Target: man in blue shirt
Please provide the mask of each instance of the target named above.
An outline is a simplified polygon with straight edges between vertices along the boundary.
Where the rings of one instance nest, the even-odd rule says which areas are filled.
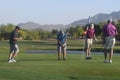
[[[58,34],[57,36],[58,46],[58,60],[62,59],[61,58],[61,54],[63,51],[63,60],[67,59],[66,58],[66,47],[67,37],[65,33],[63,33],[65,32],[61,30]]]
[[[17,61],[14,59],[17,54],[18,54],[19,50],[19,48],[17,44],[17,41],[23,39],[20,37],[18,37],[18,32],[20,31],[20,27],[18,25],[17,27],[16,25],[15,30],[12,31],[10,35],[10,40],[9,41],[10,47],[9,60],[9,61],[7,62],[12,63]]]

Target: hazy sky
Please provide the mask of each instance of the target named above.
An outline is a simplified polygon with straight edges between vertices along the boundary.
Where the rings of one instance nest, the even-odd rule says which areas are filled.
[[[27,21],[32,21],[41,24],[65,24],[65,25],[70,23],[74,21],[82,19],[87,18],[90,16],[94,16],[95,14],[102,13],[110,13],[114,11],[119,11],[120,9],[120,0],[0,0],[0,24],[2,23],[6,24],[7,23],[11,23],[15,24],[29,22]]]

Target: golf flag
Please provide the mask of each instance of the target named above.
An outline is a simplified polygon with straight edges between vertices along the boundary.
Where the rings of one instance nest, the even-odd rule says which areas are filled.
[[[91,22],[91,17],[89,16],[88,20],[88,24],[92,23]]]

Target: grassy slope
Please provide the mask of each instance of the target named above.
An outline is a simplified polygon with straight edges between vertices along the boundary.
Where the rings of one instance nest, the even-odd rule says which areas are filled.
[[[57,61],[57,57],[56,54],[28,54],[24,53],[24,50],[27,49],[36,49],[41,48],[45,49],[47,47],[51,49],[55,49],[55,45],[51,45],[53,44],[50,42],[46,42],[45,40],[44,44],[42,41],[39,45],[38,43],[40,42],[32,43],[34,42],[27,42],[29,41],[20,43],[22,42],[19,43],[21,50],[21,54],[19,54],[19,62],[17,63],[8,64],[7,60],[9,47],[6,41],[4,42],[0,43],[2,47],[1,46],[0,53],[1,53],[0,58],[0,80],[120,80],[120,66],[119,62],[120,60],[119,55],[114,55],[113,59],[113,63],[111,64],[102,63],[103,59],[103,55],[93,55],[97,60],[92,59],[94,60],[88,61],[85,60],[81,57],[85,57],[81,54],[68,54],[67,56],[67,60],[65,61]],[[78,42],[73,41],[71,45],[73,46],[73,48],[77,49],[79,45],[78,46]],[[72,48],[70,45],[69,48]],[[76,43],[76,47],[75,45]],[[47,45],[44,45],[45,44]],[[34,46],[31,46],[32,45]]]

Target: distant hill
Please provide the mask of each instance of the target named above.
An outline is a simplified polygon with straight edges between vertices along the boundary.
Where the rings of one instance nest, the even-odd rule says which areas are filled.
[[[65,25],[60,24],[54,25],[50,24],[52,25],[44,24],[46,25],[41,25],[37,23],[32,22],[29,22],[25,23],[21,23],[17,25],[22,27],[21,28],[29,30],[38,29],[44,30],[47,31],[52,31],[54,29],[60,30],[65,29]]]
[[[25,29],[31,30],[36,29],[41,29],[47,31],[52,31],[53,29],[62,30],[70,27],[73,26],[81,25],[82,26],[87,24],[88,23],[88,19],[80,19],[82,20],[75,21],[67,25],[57,24],[58,25],[49,24],[51,25],[45,24],[46,25],[41,25],[37,23],[33,22],[22,23],[18,24],[20,26]],[[93,23],[97,23],[95,24],[108,20],[110,18],[111,18],[116,21],[116,20],[120,19],[120,11],[116,12],[113,12],[109,14],[101,13],[98,14],[92,17],[91,18],[91,22]]]
[[[38,28],[42,29],[38,23],[30,22],[26,22],[28,23],[21,23],[17,25],[21,27],[21,28],[28,29],[29,30]]]
[[[96,23],[96,24],[101,22],[104,21],[109,20],[107,19],[111,18],[115,21],[119,19],[120,19],[120,11],[116,12],[113,12],[109,14],[100,13],[92,17],[91,16],[91,21],[92,23]],[[81,20],[75,21],[69,24],[68,26],[72,26],[81,25],[86,25],[88,23],[88,19],[83,19]]]

